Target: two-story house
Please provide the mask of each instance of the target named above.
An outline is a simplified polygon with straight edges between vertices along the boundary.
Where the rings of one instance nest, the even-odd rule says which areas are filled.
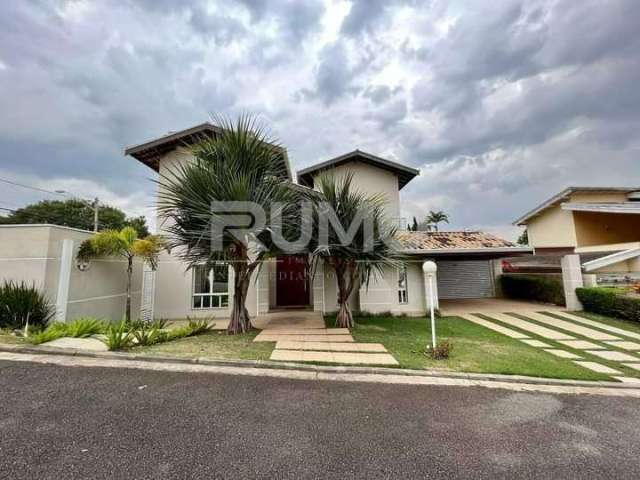
[[[400,231],[397,236],[407,263],[402,268],[387,269],[382,277],[376,278],[353,295],[352,306],[354,310],[414,315],[424,314],[428,308],[422,264],[426,259],[437,262],[437,289],[440,299],[495,297],[495,279],[500,267],[499,258],[520,253],[529,253],[530,249],[517,246],[512,243],[482,232],[418,232]],[[209,270],[202,268],[186,269],[185,265],[169,253],[165,253],[160,260],[151,289],[145,293],[152,296],[153,316],[159,318],[177,318],[228,315],[231,294],[230,269],[222,266]],[[336,282],[330,270],[320,265],[313,278],[306,278],[302,262],[296,257],[285,256],[272,259],[255,275],[247,300],[247,308],[252,316],[284,308],[299,308],[325,312],[336,311]],[[356,188],[365,193],[384,193],[388,215],[397,220],[400,216],[400,191],[420,172],[416,169],[357,150],[304,169],[297,172],[297,183],[314,189],[319,175],[327,173],[338,176],[352,172]],[[128,148],[125,153],[135,158],[160,174],[165,175],[178,164],[193,159],[189,147],[206,136],[215,136],[220,127],[207,123]],[[282,157],[290,181],[294,182],[285,150]],[[163,234],[163,222],[158,218],[158,233]]]

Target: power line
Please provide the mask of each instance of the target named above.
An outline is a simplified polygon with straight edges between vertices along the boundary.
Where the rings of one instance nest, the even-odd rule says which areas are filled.
[[[0,181],[9,184],[20,187],[34,190],[46,193],[65,196],[65,194],[60,192],[52,191],[28,185],[23,184],[6,179],[0,177]]]

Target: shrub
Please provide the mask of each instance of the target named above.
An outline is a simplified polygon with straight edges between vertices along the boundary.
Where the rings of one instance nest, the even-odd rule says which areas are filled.
[[[500,278],[501,287],[503,292],[506,297],[516,299],[530,300],[559,305],[565,305],[564,289],[561,280],[552,277],[532,275],[502,275]]]
[[[34,334],[28,337],[29,342],[36,345],[44,343],[55,340],[62,337],[66,336],[66,331],[67,325],[61,322],[55,322],[48,327],[44,330]]]
[[[435,348],[431,347],[430,346],[427,352],[430,357],[435,360],[439,360],[448,359],[453,349],[453,344],[449,341],[442,341],[435,344]]]
[[[66,325],[66,336],[78,338],[84,338],[105,332],[107,328],[103,322],[94,318],[86,317],[88,318],[79,318]]]
[[[580,288],[576,289],[576,293],[585,310],[607,316],[617,317],[635,321],[640,321],[640,298],[636,298],[620,294],[619,290],[613,288],[597,287],[592,288]]]
[[[41,291],[33,285],[29,286],[24,282],[5,281],[0,287],[0,327],[6,328],[17,329],[23,328],[26,324],[43,327],[43,329],[53,317],[55,312],[55,308]]]
[[[110,351],[121,350],[128,348],[133,345],[134,337],[129,330],[128,322],[122,321],[114,324],[110,324],[106,332],[107,337],[105,343]]]
[[[197,335],[206,332],[210,330],[211,328],[206,320],[195,320],[188,317],[188,323],[187,327],[190,331],[189,336]]]
[[[136,341],[136,345],[152,345],[159,342],[164,341],[165,337],[166,337],[165,333],[160,330],[151,324],[142,324],[136,330],[131,331]]]

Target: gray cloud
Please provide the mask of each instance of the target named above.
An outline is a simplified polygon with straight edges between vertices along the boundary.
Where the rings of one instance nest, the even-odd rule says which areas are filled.
[[[346,14],[336,2],[280,0],[191,0],[184,2],[148,0],[73,2],[43,0],[36,2],[2,2],[0,12],[0,173],[29,182],[44,182],[115,198],[132,211],[152,204],[154,188],[146,179],[153,172],[122,154],[124,147],[206,120],[210,113],[233,115],[244,110],[258,113],[288,148],[295,169],[359,147],[421,168],[423,174],[402,191],[406,211],[419,217],[428,208],[443,208],[451,214],[454,227],[502,227],[533,204],[569,184],[638,184],[640,112],[640,37],[635,33],[640,19],[640,2],[632,0],[586,0],[579,2],[507,0],[496,2],[377,0],[354,0]],[[0,193],[0,202],[27,202],[28,196]]]

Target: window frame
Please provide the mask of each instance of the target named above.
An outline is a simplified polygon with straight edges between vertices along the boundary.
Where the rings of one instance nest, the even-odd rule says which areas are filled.
[[[218,263],[212,265],[209,270],[208,278],[209,282],[209,292],[197,293],[195,291],[197,271],[198,268],[206,268],[205,264],[196,265],[192,270],[192,279],[190,301],[191,310],[217,310],[229,308],[229,293],[230,273],[228,264],[224,263]],[[214,269],[217,267],[222,267],[226,268],[227,276],[227,290],[224,292],[214,292],[212,291],[214,283]],[[196,298],[200,298],[200,306],[196,306]],[[208,306],[202,306],[205,302],[204,298],[208,299]]]
[[[397,295],[398,305],[406,305],[409,303],[408,290],[408,270],[406,265],[403,265],[399,267],[398,266],[397,271]],[[404,288],[401,288],[400,281],[401,283],[401,277],[404,272]]]

